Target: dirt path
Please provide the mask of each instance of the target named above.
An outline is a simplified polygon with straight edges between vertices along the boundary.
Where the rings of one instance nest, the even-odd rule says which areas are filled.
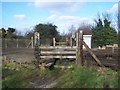
[[[51,88],[55,86],[56,85],[56,81],[52,81],[51,83],[50,81],[44,84],[39,86],[35,86],[35,88]]]
[[[12,60],[19,62],[26,62],[24,61],[30,62],[35,60],[34,53],[34,49],[28,48],[10,48],[3,50],[2,53],[3,56],[7,56]]]
[[[57,78],[54,77],[50,78],[43,76],[41,77],[32,78],[30,84],[31,84],[33,88],[50,88],[54,87],[57,83],[56,84]]]

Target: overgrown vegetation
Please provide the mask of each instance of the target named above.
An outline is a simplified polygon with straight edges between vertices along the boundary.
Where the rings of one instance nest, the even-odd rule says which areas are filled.
[[[18,65],[14,63],[10,63],[8,64],[3,65],[2,72],[2,76],[3,80],[2,85],[3,88],[14,88],[19,87],[17,88],[24,87],[30,87],[28,82],[29,82],[30,77],[31,79],[31,74],[32,76],[35,72],[37,76],[37,72],[33,71],[31,67],[27,68],[25,68],[20,65]],[[14,70],[15,69],[17,70]]]
[[[111,88],[118,88],[120,85],[118,85],[118,74],[117,72],[112,70],[108,68],[94,67],[85,67],[85,66],[80,68],[76,68],[76,64],[72,63],[70,64],[70,63],[68,64],[74,66],[72,67],[74,68],[65,69],[55,68],[51,70],[45,69],[46,68],[35,69],[33,65],[30,65],[26,67],[25,66],[14,63],[7,63],[9,64],[4,64],[2,67],[2,87],[5,88],[35,88],[35,86],[40,86],[46,83],[51,82],[49,83],[56,82],[56,85],[52,86],[54,88],[102,88],[106,86],[109,86]],[[67,65],[65,64],[64,64],[62,65]]]
[[[104,69],[104,72],[102,69],[104,68],[100,68],[96,67],[98,68],[88,67],[90,68],[86,67],[82,67],[80,68],[75,68],[67,70],[66,73],[59,78],[58,81],[57,85],[54,87],[63,88],[67,88],[65,87],[70,88],[106,88],[107,86],[111,88],[117,88],[118,86],[118,81],[117,72],[114,71],[110,69]]]

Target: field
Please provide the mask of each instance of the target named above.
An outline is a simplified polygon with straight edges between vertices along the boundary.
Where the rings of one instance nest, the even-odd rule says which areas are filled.
[[[101,50],[93,50],[94,52],[98,57],[107,67],[105,68],[94,66],[95,64],[94,60],[85,50],[84,53],[84,58],[87,62],[87,65],[79,68],[76,67],[76,63],[74,61],[72,62],[57,63],[58,66],[72,66],[72,68],[55,68],[51,70],[43,68],[41,65],[40,69],[36,69],[34,64],[33,63],[34,59],[35,61],[34,54],[34,49],[19,48],[21,49],[13,49],[3,50],[3,55],[7,56],[6,59],[7,61],[12,60],[17,61],[15,62],[11,62],[3,61],[2,70],[2,87],[5,88],[47,88],[107,88],[105,87],[113,88],[117,88],[120,86],[118,82],[119,79],[118,74],[119,76],[118,67],[116,72],[117,62],[117,49],[113,55],[111,57],[111,53],[109,51]],[[16,63],[19,62],[23,63],[25,64],[22,64]],[[115,66],[115,68],[108,68],[111,67],[112,67]],[[91,64],[88,60],[92,61]],[[25,63],[24,62],[29,62],[29,63]],[[31,61],[33,62],[31,63],[30,63]]]
[[[3,56],[9,57],[7,58],[10,58],[10,60],[13,60],[17,62],[30,62],[35,60],[34,55],[34,49],[28,48],[10,48],[6,49],[3,49],[3,54],[2,52]]]

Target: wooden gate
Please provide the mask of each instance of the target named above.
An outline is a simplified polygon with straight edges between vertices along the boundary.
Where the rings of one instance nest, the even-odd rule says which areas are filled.
[[[98,59],[92,51],[88,46],[83,40],[83,32],[80,30],[78,30],[76,34],[76,46],[72,46],[72,43],[71,46],[56,46],[55,43],[56,43],[54,38],[53,40],[53,46],[39,46],[39,48],[40,52],[39,50],[40,59],[49,59],[54,58],[52,59],[56,58],[54,59],[58,58],[56,59],[62,59],[66,58],[67,59],[71,59],[71,58],[76,60],[76,62],[78,65],[79,66],[83,66],[84,62],[83,57],[83,44],[85,47],[95,60],[100,66],[103,66],[99,59]],[[39,41],[40,44],[40,40],[38,40],[40,37],[38,39],[37,37],[35,38]]]

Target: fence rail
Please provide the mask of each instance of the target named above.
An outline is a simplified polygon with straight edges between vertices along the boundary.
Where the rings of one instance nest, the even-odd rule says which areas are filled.
[[[76,57],[76,47],[71,47],[65,46],[67,47],[55,46],[50,46],[46,47],[48,46],[42,46],[44,47],[39,47],[41,52],[40,53],[40,58],[47,58],[45,59],[52,58],[71,58],[75,59]]]
[[[63,58],[61,59],[67,58],[76,59],[76,56],[62,56],[58,55],[60,56],[56,55],[58,56],[40,56],[40,58],[44,58],[48,59],[53,58]]]
[[[61,59],[61,58],[65,59],[63,58],[75,59],[79,57],[77,57],[78,51],[77,53],[78,45],[74,46],[72,45],[72,41],[69,42],[71,42],[70,46],[67,45],[67,41],[68,41],[66,38],[66,42],[57,42],[56,43],[55,38],[53,38],[53,46],[39,46],[40,52],[40,58],[43,59],[57,58]],[[78,42],[76,44],[80,44]],[[77,42],[78,40],[78,39],[77,37]],[[71,38],[70,40],[72,40]],[[39,42],[41,42],[40,40]]]
[[[71,46],[73,47],[69,46],[41,46],[38,48],[45,49],[76,49],[76,46]]]
[[[76,51],[62,51],[64,52],[56,51],[58,52],[54,51],[41,51],[41,54],[55,54],[53,55],[58,54],[76,54]]]

